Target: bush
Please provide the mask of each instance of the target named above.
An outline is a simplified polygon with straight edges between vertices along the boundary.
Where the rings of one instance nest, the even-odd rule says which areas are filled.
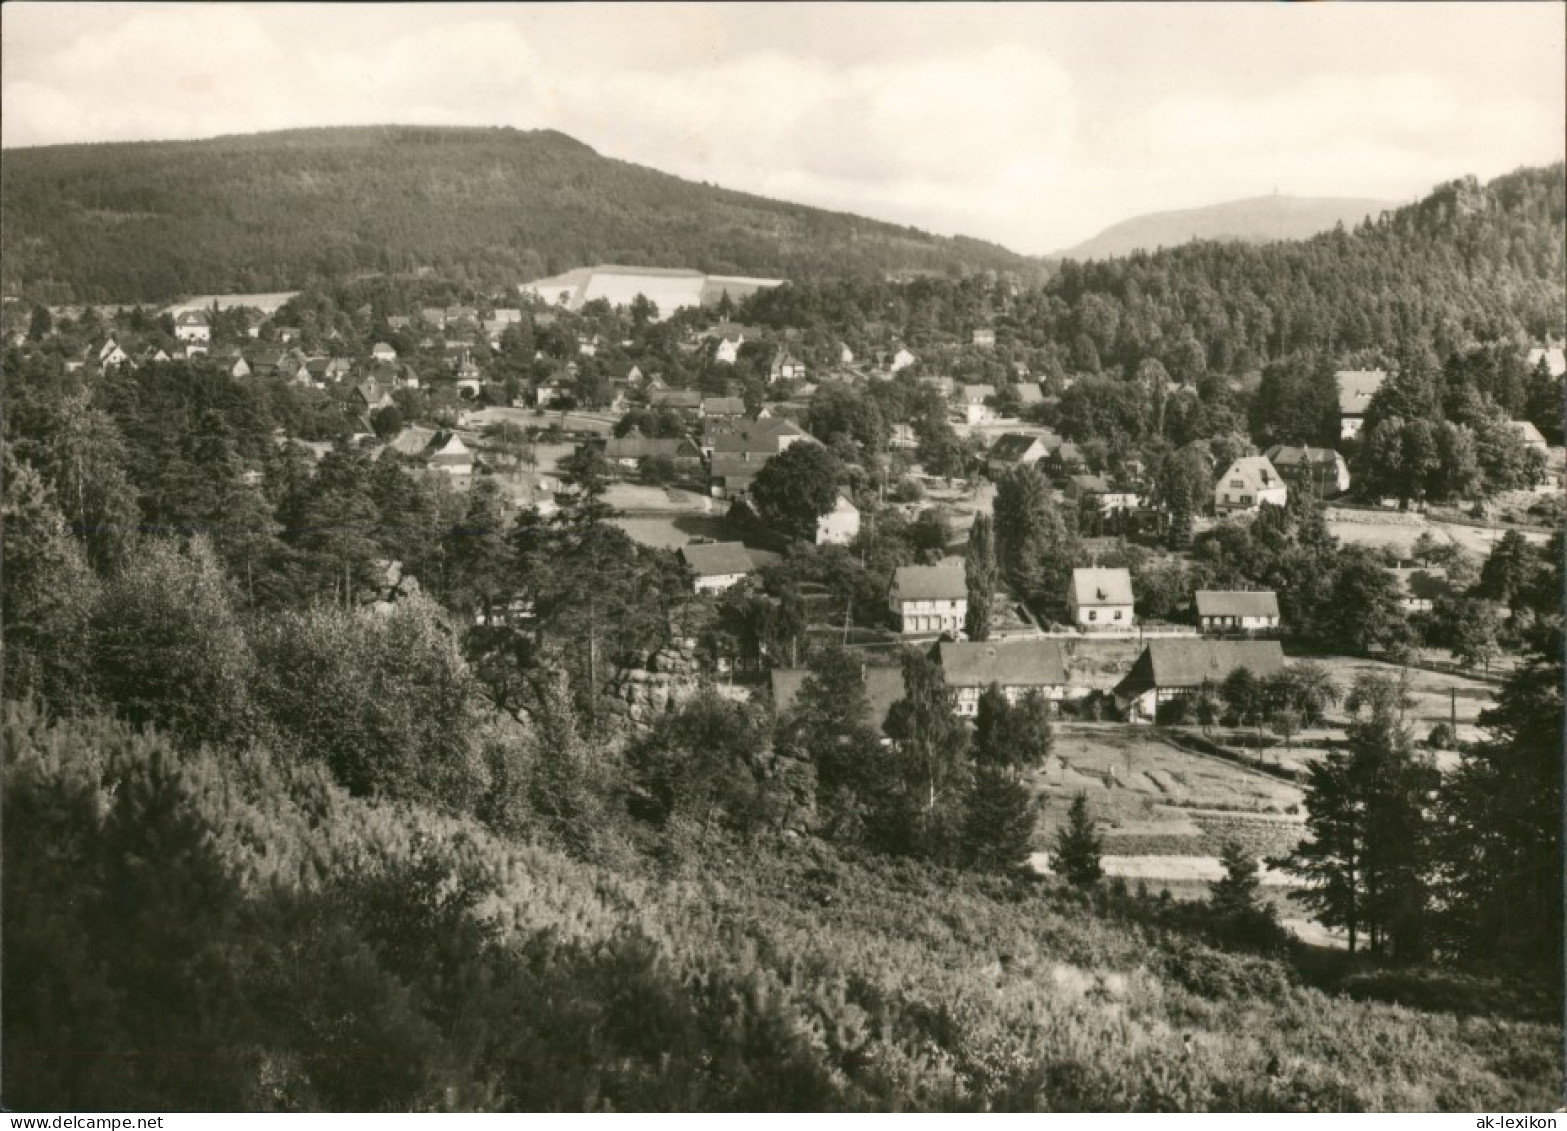
[[[1438,750],[1451,750],[1457,747],[1457,738],[1456,733],[1450,724],[1446,722],[1435,724],[1427,738],[1427,744],[1430,748]]]

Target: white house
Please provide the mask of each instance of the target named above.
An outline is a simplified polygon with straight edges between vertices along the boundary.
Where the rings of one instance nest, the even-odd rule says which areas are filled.
[[[967,717],[976,716],[980,695],[993,683],[999,686],[1009,702],[1015,703],[1030,691],[1036,691],[1052,701],[1082,697],[1088,693],[1089,687],[1070,683],[1064,642],[1048,639],[1015,639],[981,642],[942,642],[937,653],[947,687],[955,692],[955,713]]]
[[[109,338],[98,352],[98,362],[101,367],[108,368],[122,364],[128,361],[129,357],[113,338]]]
[[[892,356],[889,367],[891,372],[896,373],[915,364],[918,359],[906,348],[899,348]]]
[[[1124,568],[1095,568],[1074,568],[1067,599],[1071,623],[1079,628],[1131,631],[1134,624],[1134,602],[1130,572]]]
[[[398,356],[396,351],[390,344],[383,342],[375,342],[370,352],[372,360],[376,362],[395,362]]]
[[[973,329],[971,339],[974,346],[982,348],[993,348],[996,343],[996,338],[994,328]]]
[[[1527,355],[1527,365],[1532,370],[1536,368],[1542,360],[1546,363],[1547,370],[1552,377],[1560,377],[1567,373],[1567,353],[1561,346],[1531,348]]]
[[[438,470],[453,476],[471,475],[474,470],[474,458],[472,452],[457,435],[451,435],[446,443],[430,454],[427,466],[432,470]]]
[[[817,545],[830,544],[843,545],[853,541],[860,531],[861,519],[860,512],[844,493],[839,492],[833,508],[817,520],[815,541]]]
[[[1371,398],[1387,377],[1387,373],[1381,369],[1369,370],[1350,370],[1338,371],[1335,375],[1338,389],[1341,439],[1349,439],[1358,435],[1362,428],[1367,407]]]
[[[1214,505],[1216,513],[1222,515],[1239,512],[1255,513],[1264,503],[1283,507],[1288,499],[1288,486],[1266,456],[1246,456],[1235,460],[1219,479],[1214,489]]]
[[[993,385],[986,384],[965,384],[962,388],[962,398],[967,424],[976,425],[997,419],[998,415],[993,407],[986,402],[997,394]]]
[[[740,582],[744,577],[755,569],[755,563],[743,544],[739,542],[689,544],[677,551],[694,576],[694,587],[697,592],[725,590]]]
[[[175,318],[175,333],[179,341],[188,343],[209,344],[211,339],[211,328],[205,313],[198,311],[184,311]]]
[[[738,357],[738,351],[743,341],[741,337],[731,338],[725,337],[719,342],[715,352],[715,361],[724,364],[734,364]]]
[[[906,566],[895,569],[888,596],[889,609],[897,620],[899,631],[905,634],[951,632],[961,631],[967,614],[967,587],[964,569],[960,566],[940,565],[936,566]]]
[[[1253,631],[1278,629],[1280,621],[1276,594],[1271,591],[1220,591],[1198,590],[1195,595],[1195,604],[1200,627],[1205,631]]]

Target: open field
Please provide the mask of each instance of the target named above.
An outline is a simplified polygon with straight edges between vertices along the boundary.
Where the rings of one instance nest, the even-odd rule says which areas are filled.
[[[1197,882],[1201,886],[1218,875],[1217,853],[1226,839],[1238,839],[1258,855],[1287,851],[1299,839],[1301,791],[1293,785],[1243,767],[1176,748],[1154,728],[1132,728],[1116,724],[1059,723],[1053,756],[1030,780],[1041,812],[1036,843],[1050,845],[1076,793],[1084,793],[1102,830],[1107,874],[1145,881],[1157,889],[1169,883]],[[1286,877],[1269,876],[1269,883],[1284,884]],[[1036,857],[1036,866],[1045,864],[1043,852]]]
[[[1421,534],[1429,533],[1440,542],[1458,545],[1482,557],[1488,555],[1492,546],[1505,532],[1505,528],[1472,526],[1458,523],[1433,522],[1420,513],[1391,511],[1378,512],[1329,507],[1326,511],[1328,530],[1342,542],[1380,547],[1389,546],[1406,556]],[[1542,545],[1549,536],[1536,532],[1524,531],[1524,538]]]

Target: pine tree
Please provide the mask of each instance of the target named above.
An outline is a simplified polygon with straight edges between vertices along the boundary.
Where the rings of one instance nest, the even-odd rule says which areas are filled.
[[[1221,848],[1220,862],[1225,869],[1225,877],[1211,884],[1209,902],[1215,913],[1226,920],[1236,920],[1255,911],[1260,883],[1258,861],[1238,841],[1228,840]]]
[[[1088,887],[1097,883],[1103,876],[1101,859],[1102,847],[1095,823],[1089,811],[1086,793],[1079,792],[1073,799],[1068,815],[1068,823],[1058,830],[1052,867],[1055,873],[1075,886]]]
[[[965,631],[971,641],[982,642],[989,639],[997,575],[992,518],[988,513],[976,515],[965,559],[965,573],[967,592],[967,610],[965,622]]]
[[[971,867],[987,871],[1008,872],[1024,866],[1028,861],[1035,822],[1033,802],[1028,790],[1015,775],[995,768],[983,767],[977,771],[967,796],[962,834],[964,853]]]

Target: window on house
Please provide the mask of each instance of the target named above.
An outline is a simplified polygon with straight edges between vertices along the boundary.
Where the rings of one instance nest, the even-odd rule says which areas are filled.
[[[1091,621],[1095,621],[1097,618],[1097,611],[1091,609],[1088,614],[1088,619]]]
[[[1122,611],[1117,609],[1114,613],[1114,619],[1118,621],[1122,619]]]

